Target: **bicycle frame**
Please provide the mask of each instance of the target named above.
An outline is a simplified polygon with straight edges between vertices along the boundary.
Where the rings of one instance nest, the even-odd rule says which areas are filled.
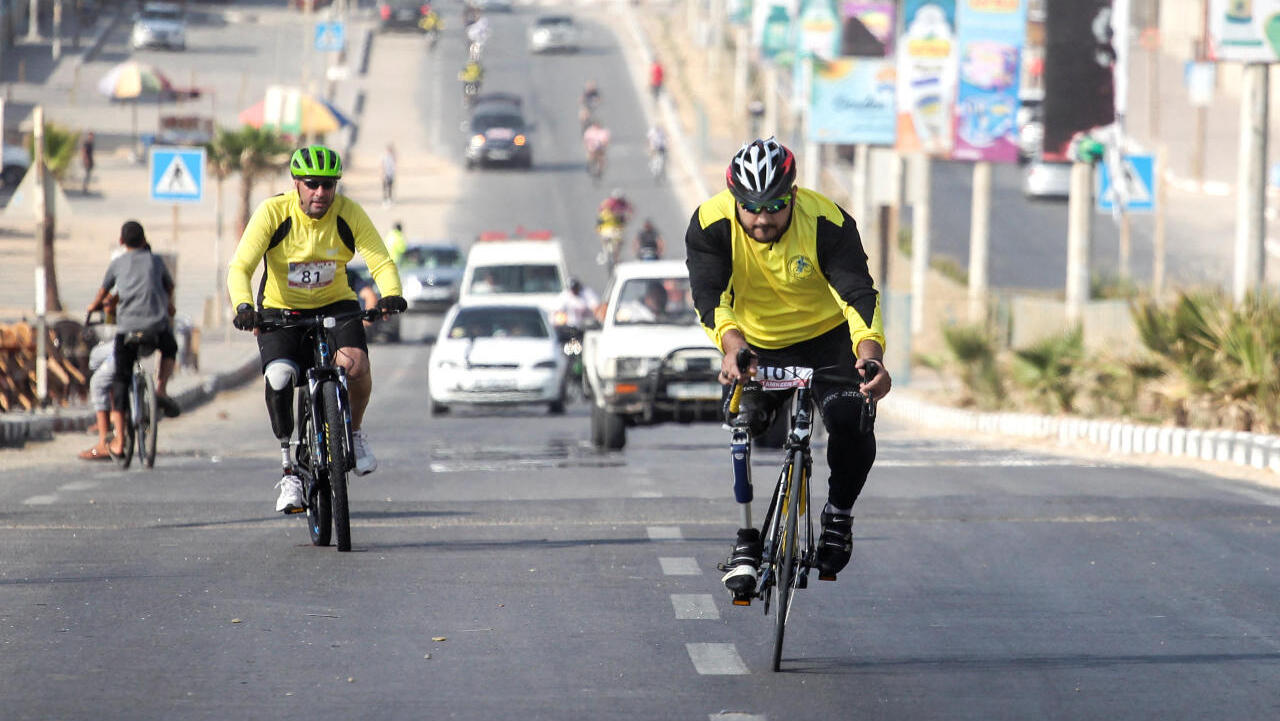
[[[310,333],[313,337],[314,365],[306,373],[307,401],[312,420],[311,457],[314,470],[322,471],[327,474],[330,468],[329,454],[318,452],[324,445],[324,422],[313,422],[323,417],[319,387],[324,381],[333,380],[337,382],[340,390],[337,396],[342,416],[345,448],[350,449],[354,447],[346,372],[344,368],[333,364],[328,339],[327,329],[334,327],[337,322],[332,318],[324,318],[327,323],[311,328]],[[353,464],[353,459],[348,457],[349,464]]]
[[[778,554],[786,550],[786,544],[792,540],[785,537],[787,528],[780,528],[792,504],[805,519],[804,534],[800,534],[797,522],[797,535],[804,539],[803,546],[797,546],[798,569],[802,575],[799,587],[803,587],[814,558],[811,506],[809,499],[809,481],[812,469],[812,455],[810,444],[813,414],[812,391],[807,384],[796,389],[789,432],[784,448],[787,458],[778,477],[761,532],[764,543],[764,554],[757,594],[765,600],[765,612],[769,610],[769,591],[776,580]],[[798,480],[793,472],[798,463],[800,468]]]

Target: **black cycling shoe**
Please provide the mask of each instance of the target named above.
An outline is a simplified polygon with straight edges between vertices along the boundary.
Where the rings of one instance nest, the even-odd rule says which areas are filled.
[[[165,417],[171,418],[179,416],[181,412],[180,406],[170,397],[166,395],[156,395],[157,404],[162,411]]]
[[[762,545],[758,529],[740,529],[737,534],[737,540],[729,558],[720,568],[728,572],[721,579],[727,589],[732,593],[736,604],[748,606],[750,597],[756,586],[762,555]]]
[[[816,559],[820,580],[832,581],[836,580],[836,576],[849,562],[852,550],[852,531],[851,526],[853,519],[852,515],[832,513],[824,510],[821,514],[822,530],[818,545]]]

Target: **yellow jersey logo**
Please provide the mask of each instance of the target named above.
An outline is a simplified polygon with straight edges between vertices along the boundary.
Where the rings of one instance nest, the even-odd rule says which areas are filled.
[[[793,280],[806,280],[813,276],[815,269],[814,263],[809,259],[801,254],[788,259],[788,266],[790,275]]]

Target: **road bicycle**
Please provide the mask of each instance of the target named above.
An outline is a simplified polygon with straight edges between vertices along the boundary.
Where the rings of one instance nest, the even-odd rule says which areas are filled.
[[[296,438],[288,441],[290,471],[302,479],[305,507],[296,513],[305,511],[308,529],[313,545],[326,547],[335,535],[338,552],[351,551],[347,476],[355,465],[353,433],[346,370],[334,363],[327,333],[342,323],[379,320],[384,313],[375,308],[324,315],[311,315],[292,310],[268,309],[261,310],[258,328],[267,331],[289,328],[305,328],[304,338],[311,343],[314,363],[297,385],[295,422]]]
[[[665,148],[656,148],[649,151],[648,167],[652,178],[656,182],[661,183],[665,171],[666,153]]]
[[[133,331],[124,334],[124,345],[136,347],[136,358],[134,362],[127,397],[122,405],[124,419],[122,452],[115,459],[120,468],[127,469],[132,463],[136,449],[137,456],[143,466],[149,469],[154,467],[158,443],[158,427],[161,416],[154,375],[143,367],[142,361],[156,351],[159,337],[155,332],[143,331]],[[92,311],[86,318],[85,326],[101,325],[104,320],[100,311]]]
[[[815,537],[813,530],[809,483],[812,475],[811,432],[814,412],[812,390],[814,380],[856,387],[864,380],[837,374],[835,366],[816,369],[796,366],[782,367],[759,367],[751,382],[768,391],[794,391],[789,430],[784,446],[785,457],[760,531],[763,553],[756,589],[750,596],[734,597],[734,605],[750,605],[752,597],[763,599],[765,614],[775,607],[772,671],[779,671],[785,633],[795,590],[807,588],[809,570],[816,567]],[[743,528],[753,527],[750,515],[752,492],[750,476],[751,439],[744,420],[738,416],[742,385],[734,384],[726,413],[731,432],[731,450],[735,495],[743,510]],[[869,432],[874,423],[876,405],[874,400],[858,392],[857,396],[862,405],[862,432]],[[737,360],[739,367],[745,369],[751,359],[740,354]],[[721,563],[720,570],[729,570]]]

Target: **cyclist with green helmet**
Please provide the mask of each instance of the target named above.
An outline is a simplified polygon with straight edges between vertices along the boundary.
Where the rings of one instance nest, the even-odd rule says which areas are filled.
[[[270,308],[329,314],[358,310],[360,305],[346,278],[346,265],[357,251],[364,258],[381,295],[377,307],[387,313],[406,310],[397,269],[379,233],[359,204],[336,191],[343,169],[338,153],[319,144],[298,149],[289,160],[294,190],[267,199],[257,207],[243,233],[228,270],[227,288],[236,313],[233,325],[240,330],[253,330],[257,336],[266,388],[266,402],[273,431],[281,444],[283,470],[276,510],[289,514],[305,510],[301,482],[289,466],[288,445],[294,423],[292,402],[294,382],[303,376],[313,360],[299,328],[289,328],[264,332],[256,330],[261,309]],[[376,469],[377,462],[361,426],[373,386],[364,326],[356,321],[334,328],[335,362],[346,370],[351,406],[356,474],[365,475]],[[255,298],[250,279],[260,262],[265,268]]]

